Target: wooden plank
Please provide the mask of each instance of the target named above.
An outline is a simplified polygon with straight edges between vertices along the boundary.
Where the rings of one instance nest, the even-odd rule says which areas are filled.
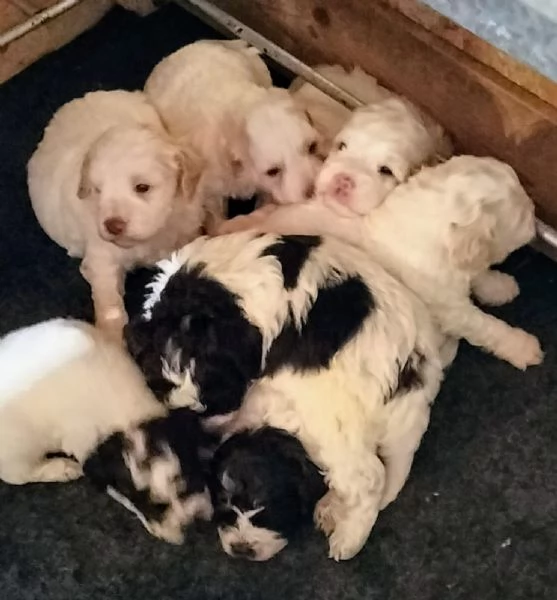
[[[16,40],[0,53],[0,84],[24,69],[44,55],[64,45],[86,30],[96,24],[113,5],[113,0],[87,0],[55,19],[44,24],[35,30]],[[54,4],[54,0],[33,0],[32,4],[42,9]],[[0,5],[0,21],[2,25],[1,29],[5,29],[1,20],[13,7],[5,3]],[[15,20],[12,25],[18,24],[29,18],[20,10],[18,14],[10,13]],[[0,0],[1,4],[5,0]]]
[[[510,81],[531,92],[547,102],[557,107],[557,84],[523,63],[516,60],[504,52],[449,19],[418,0],[380,0],[385,4],[395,9],[410,19],[480,62],[498,72]]]
[[[557,228],[557,109],[474,59],[379,0],[248,0],[215,0],[216,4],[309,64],[321,62],[338,62],[347,66],[359,64],[388,87],[405,95],[429,111],[454,135],[459,151],[480,155],[492,155],[506,161],[514,167],[537,204],[539,216],[549,224]]]

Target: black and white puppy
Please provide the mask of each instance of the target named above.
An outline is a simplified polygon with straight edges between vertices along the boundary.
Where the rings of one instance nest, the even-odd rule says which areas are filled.
[[[274,479],[274,463],[293,464],[289,459],[295,441],[324,477],[328,491],[315,507],[314,521],[329,537],[330,556],[338,560],[353,557],[366,541],[380,509],[396,498],[409,473],[415,452],[428,425],[430,407],[443,377],[439,350],[443,340],[424,306],[414,295],[357,249],[332,239],[306,236],[259,235],[249,232],[211,239],[199,238],[159,265],[159,273],[146,300],[143,315],[127,329],[130,348],[150,380],[164,387],[169,404],[189,407],[213,418],[227,415],[226,434],[229,438],[214,460],[214,470],[219,475],[213,490],[217,515],[227,515],[218,528],[224,550],[260,561],[269,558],[286,545],[285,528],[278,523],[277,506],[292,502],[296,468],[287,476]],[[230,469],[239,462],[235,439],[265,427],[264,434],[249,437],[240,458],[258,469]],[[273,441],[274,460],[263,461],[272,429],[284,432]],[[304,514],[312,493],[297,497],[297,513]]]

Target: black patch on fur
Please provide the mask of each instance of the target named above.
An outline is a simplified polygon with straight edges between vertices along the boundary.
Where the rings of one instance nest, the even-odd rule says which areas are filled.
[[[290,290],[295,288],[297,284],[300,272],[307,261],[312,250],[320,245],[322,240],[319,236],[299,235],[284,235],[279,238],[279,241],[269,246],[262,254],[262,256],[275,256],[278,260],[282,268],[284,285],[285,289]]]
[[[152,312],[152,317],[149,322],[139,318],[133,319],[124,331],[129,350],[145,375],[149,385],[159,399],[165,400],[175,386],[162,375],[162,359],[180,350],[180,369],[185,370],[194,360],[195,366],[192,379],[199,389],[199,401],[206,406],[205,417],[226,414],[239,408],[248,385],[259,375],[261,363],[262,337],[258,328],[251,324],[238,304],[237,297],[217,281],[203,274],[204,265],[200,264],[192,268],[184,267],[170,278]]]
[[[178,489],[184,489],[184,497],[201,492],[207,487],[208,466],[203,465],[200,455],[202,449],[209,446],[211,441],[203,432],[198,415],[187,409],[177,409],[169,412],[167,416],[146,421],[138,426],[145,436],[147,455],[140,467],[148,468],[155,458],[165,455],[169,450],[178,458],[180,465],[180,481],[176,482]],[[169,507],[168,503],[155,501],[151,498],[149,489],[138,490],[135,486],[129,470],[124,461],[124,454],[129,448],[129,443],[123,432],[116,432],[101,443],[85,462],[83,467],[84,473],[99,490],[104,491],[110,486],[129,500],[144,516],[149,521],[161,521]]]
[[[399,396],[424,387],[423,374],[423,369],[426,358],[420,351],[414,350],[410,355],[405,363],[401,368],[399,365],[399,373],[396,387],[390,397],[386,398],[385,403],[387,403]]]
[[[305,322],[299,331],[291,317],[288,322],[273,343],[267,355],[264,375],[272,375],[282,367],[289,366],[298,371],[316,370],[328,367],[332,358],[357,334],[365,320],[374,308],[374,300],[371,292],[360,276],[352,276],[340,281],[335,281],[320,289],[313,305],[309,311]]]
[[[216,451],[213,461],[211,490],[215,512],[214,520],[219,527],[236,524],[237,514],[231,510],[230,505],[235,506],[243,512],[264,506],[262,511],[250,519],[253,525],[275,531],[285,538],[292,537],[304,523],[310,523],[316,503],[327,491],[322,474],[308,456],[300,442],[286,431],[270,427],[265,427],[254,432],[242,432],[231,437]],[[231,489],[224,489],[221,483],[224,472],[232,484]]]

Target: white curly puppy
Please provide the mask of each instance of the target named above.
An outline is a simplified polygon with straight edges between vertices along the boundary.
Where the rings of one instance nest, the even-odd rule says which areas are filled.
[[[272,87],[269,71],[256,50],[241,40],[226,41],[202,40],[186,46],[162,60],[155,68],[145,84],[145,91],[158,110],[171,133],[181,139],[186,139],[207,162],[208,168],[203,177],[203,189],[206,205],[214,221],[213,226],[222,220],[224,199],[228,197],[248,198],[256,192],[263,192],[279,203],[296,202],[312,195],[314,179],[321,162],[317,154],[318,135],[309,122],[306,115],[287,91]]]
[[[39,223],[50,237],[67,251],[70,256],[82,258],[81,271],[91,286],[97,324],[108,333],[118,338],[127,319],[122,297],[122,290],[125,272],[136,265],[149,264],[194,238],[199,233],[204,210],[193,192],[200,174],[199,166],[191,153],[177,146],[169,137],[156,111],[141,92],[113,91],[98,91],[69,102],[57,111],[45,131],[43,138],[28,164],[28,183],[31,202]]]
[[[514,278],[488,268],[501,262],[512,252],[532,240],[535,234],[534,206],[511,167],[495,159],[466,156],[453,157],[443,164],[423,169],[405,184],[396,188],[381,205],[377,207],[373,191],[377,174],[367,157],[364,140],[350,127],[339,135],[337,151],[330,155],[317,181],[317,197],[314,201],[287,207],[279,207],[269,215],[257,220],[246,221],[246,226],[265,231],[282,233],[329,234],[366,248],[371,255],[426,302],[445,334],[456,339],[462,338],[521,369],[541,363],[543,355],[537,338],[486,313],[472,303],[470,296],[473,292],[492,305],[512,300],[519,291]],[[343,155],[354,143],[358,144],[360,162],[351,162],[349,171]],[[339,177],[345,183],[339,186]]]
[[[151,534],[173,543],[182,541],[182,528],[197,517],[210,518],[212,507],[197,454],[201,433],[197,416],[187,411],[167,411],[150,392],[139,370],[124,350],[109,342],[92,326],[83,322],[66,319],[53,319],[14,331],[0,340],[0,479],[11,484],[65,482],[85,476],[136,515]]]

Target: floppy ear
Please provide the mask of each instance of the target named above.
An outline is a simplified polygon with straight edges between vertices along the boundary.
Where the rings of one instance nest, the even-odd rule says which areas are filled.
[[[91,194],[92,188],[89,177],[90,156],[88,152],[84,157],[81,167],[80,173],[80,177],[78,186],[77,193],[78,198],[83,199],[87,198]]]
[[[182,198],[190,202],[194,200],[203,171],[204,167],[203,162],[199,156],[190,148],[184,146],[177,152],[176,157],[178,173],[177,188]]]
[[[451,223],[449,227],[447,246],[450,261],[459,268],[475,272],[489,267],[492,262],[492,241],[494,237],[495,219],[492,215],[483,215],[475,218],[468,224]]]

